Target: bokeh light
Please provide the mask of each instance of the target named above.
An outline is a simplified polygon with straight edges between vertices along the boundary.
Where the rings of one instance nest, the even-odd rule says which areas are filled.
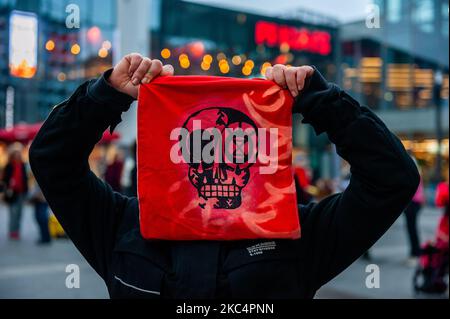
[[[246,61],[244,65],[244,66],[249,68],[252,69],[253,69],[254,65],[254,62],[253,61],[249,59],[249,60]]]
[[[80,45],[78,44],[74,44],[71,46],[71,50],[70,50],[73,55],[78,55],[80,53],[81,49]]]
[[[209,64],[211,64],[213,60],[213,57],[209,54],[205,55],[203,58],[203,62]]]
[[[167,48],[165,48],[161,50],[161,57],[165,59],[169,59],[171,56],[171,51]]]
[[[110,41],[107,40],[102,43],[102,48],[107,49],[105,50],[110,50],[112,47],[112,45]]]
[[[184,69],[186,69],[190,67],[190,62],[188,58],[183,58],[185,59],[182,59],[178,62],[180,62],[180,66]]]
[[[100,50],[99,48],[98,55],[101,58],[106,58],[108,55],[108,50],[105,48],[101,48]]]
[[[234,57],[233,55],[232,62],[234,65],[238,65],[241,64],[242,60],[240,56],[239,55],[235,55]]]
[[[102,35],[100,28],[96,26],[94,26],[90,28],[89,29],[87,32],[87,38],[90,43],[95,44],[100,42]]]
[[[49,51],[53,51],[55,48],[55,42],[52,40],[48,40],[45,45],[46,50]]]
[[[205,71],[208,71],[210,68],[210,64],[205,62],[202,62],[201,65],[201,69]]]
[[[230,69],[230,68],[227,62],[225,65],[224,63],[221,67],[220,65],[220,69],[221,73],[225,74],[229,73]]]
[[[249,66],[244,66],[242,69],[242,74],[246,76],[247,76],[251,75],[252,71],[252,68],[248,67]]]
[[[58,81],[63,82],[65,81],[67,77],[65,73],[64,72],[60,72],[57,76]]]
[[[218,61],[226,59],[226,55],[222,52],[221,52],[217,54],[216,58]]]

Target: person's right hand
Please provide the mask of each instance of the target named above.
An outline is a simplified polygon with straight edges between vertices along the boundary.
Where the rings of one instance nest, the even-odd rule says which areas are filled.
[[[158,76],[164,76],[173,75],[174,71],[173,67],[170,65],[163,65],[161,61],[156,59],[152,60],[137,53],[131,53],[133,54],[126,55],[114,68],[108,80],[108,81],[112,87],[121,92],[127,94],[137,100],[138,95],[139,85],[149,83]]]

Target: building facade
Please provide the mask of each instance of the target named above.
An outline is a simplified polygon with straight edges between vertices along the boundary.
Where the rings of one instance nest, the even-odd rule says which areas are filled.
[[[177,74],[193,74],[243,77],[247,78],[262,77],[268,66],[279,63],[289,65],[313,64],[330,80],[336,82],[362,103],[374,109],[403,140],[425,169],[425,177],[429,179],[448,162],[448,0],[375,0],[374,13],[379,15],[379,28],[370,28],[364,20],[340,26],[334,19],[324,16],[307,19],[311,14],[277,18],[218,8],[177,0],[133,0],[142,11],[139,15],[133,15],[122,7],[128,3],[120,0],[0,0],[0,127],[6,127],[22,122],[34,123],[43,121],[53,106],[68,97],[78,85],[87,79],[98,76],[131,48],[148,47],[139,51],[173,65]],[[295,116],[294,143],[299,154],[310,161],[309,165],[316,177],[335,177],[339,170],[339,162],[332,146],[324,135],[317,138],[308,126],[299,124],[301,117]],[[124,26],[130,25],[138,17],[145,22],[139,24],[139,29],[145,29],[149,36],[136,36],[136,45],[132,44],[134,38]],[[127,114],[122,128],[124,135],[134,135],[133,116]],[[137,43],[143,39],[147,44]]]
[[[379,14],[379,27],[373,27],[372,21],[359,21],[342,26],[341,33],[342,56],[341,65],[343,78],[342,86],[364,104],[374,109],[390,128],[400,136],[408,149],[414,154],[423,170],[423,175],[426,180],[438,179],[439,172],[448,165],[448,136],[449,62],[449,24],[448,15],[449,5],[448,0],[376,0],[373,9],[375,15]]]
[[[41,121],[46,117],[51,107],[68,97],[78,85],[86,79],[97,75],[111,66],[111,58],[110,49],[115,27],[115,1],[111,0],[88,1],[84,0],[67,1],[63,0],[0,0],[0,123],[1,127],[22,122],[33,123]],[[20,24],[14,25],[15,16],[19,22],[25,16],[30,16],[35,18],[37,22],[36,28],[25,30],[26,20]],[[8,114],[5,104],[7,88],[13,93],[13,114]],[[70,4],[77,4],[80,14],[80,20],[67,20],[71,13]],[[31,66],[22,63],[36,60],[33,73],[27,74],[26,70]],[[30,46],[29,43],[34,37],[36,41],[36,46]]]

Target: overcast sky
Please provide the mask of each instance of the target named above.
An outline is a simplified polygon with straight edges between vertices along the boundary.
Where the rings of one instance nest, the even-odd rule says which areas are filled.
[[[342,22],[347,22],[362,19],[365,17],[366,6],[372,2],[372,0],[188,0],[188,1],[211,5],[227,8],[240,10],[267,15],[277,15],[281,13],[285,13],[293,9],[300,8],[308,9],[320,13],[339,19]]]

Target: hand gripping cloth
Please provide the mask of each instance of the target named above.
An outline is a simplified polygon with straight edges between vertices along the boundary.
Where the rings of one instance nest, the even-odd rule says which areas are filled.
[[[141,235],[147,239],[184,240],[232,240],[266,238],[294,239],[300,237],[300,228],[292,166],[292,98],[288,91],[282,89],[270,81],[201,76],[173,76],[157,78],[149,84],[140,86],[138,109],[138,137],[137,141],[138,189]]]

